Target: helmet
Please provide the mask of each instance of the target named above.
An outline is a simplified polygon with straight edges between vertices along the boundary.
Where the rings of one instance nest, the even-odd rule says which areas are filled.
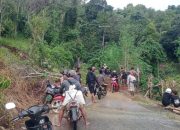
[[[76,71],[74,70],[69,70],[68,75],[70,77],[74,77],[76,75]]]
[[[167,88],[165,91],[165,92],[170,94],[172,92],[171,88]]]
[[[68,75],[68,70],[66,69],[62,71],[61,74],[64,75]]]
[[[116,70],[113,70],[113,73],[116,73]]]

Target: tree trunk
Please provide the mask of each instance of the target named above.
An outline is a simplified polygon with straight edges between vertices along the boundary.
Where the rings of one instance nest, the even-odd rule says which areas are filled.
[[[2,26],[2,17],[3,5],[2,7],[3,0],[0,0],[0,37],[1,39]]]

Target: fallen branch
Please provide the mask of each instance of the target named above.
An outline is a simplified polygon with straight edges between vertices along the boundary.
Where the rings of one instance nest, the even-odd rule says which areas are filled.
[[[169,110],[175,113],[180,115],[180,108],[177,108],[172,106],[168,106],[164,108],[167,110]]]
[[[175,110],[174,108],[173,112],[180,115],[180,110]]]

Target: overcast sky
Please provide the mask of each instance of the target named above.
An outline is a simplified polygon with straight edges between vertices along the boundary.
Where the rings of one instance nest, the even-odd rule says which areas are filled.
[[[149,8],[150,7],[155,9],[156,10],[163,10],[167,9],[168,5],[180,5],[180,0],[107,0],[108,4],[111,5],[116,9],[116,8],[120,8],[122,9],[128,5],[130,3],[134,4],[132,5],[142,4]]]

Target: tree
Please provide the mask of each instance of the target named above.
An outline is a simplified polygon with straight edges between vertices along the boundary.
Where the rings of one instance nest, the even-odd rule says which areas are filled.
[[[48,19],[44,16],[40,16],[36,15],[38,16],[32,16],[32,17],[29,23],[31,29],[33,40],[34,42],[32,43],[41,42],[43,42],[45,33],[47,30],[49,23]]]
[[[174,62],[178,62],[178,56],[176,54],[177,51],[179,46],[178,42],[177,42],[180,36],[180,21],[179,23],[180,16],[175,16],[177,17],[173,20],[172,24],[173,26],[162,36],[161,43],[164,48],[169,59],[173,60]]]

